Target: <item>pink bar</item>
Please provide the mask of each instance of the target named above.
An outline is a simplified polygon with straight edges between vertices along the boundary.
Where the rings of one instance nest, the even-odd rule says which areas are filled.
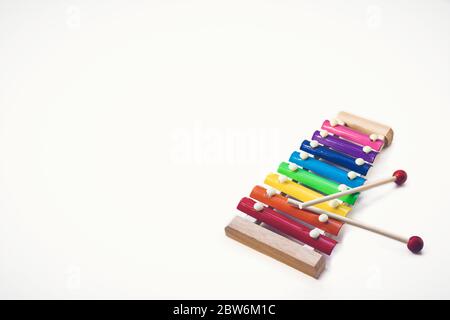
[[[340,125],[332,126],[328,120],[325,120],[321,128],[333,134],[354,142],[363,146],[369,146],[376,151],[380,151],[384,143],[382,140],[372,141],[369,136],[360,132],[345,126]]]

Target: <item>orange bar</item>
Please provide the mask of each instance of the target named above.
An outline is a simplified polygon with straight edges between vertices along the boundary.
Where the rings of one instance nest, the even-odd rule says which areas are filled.
[[[329,218],[327,222],[323,223],[318,220],[319,215],[318,215],[307,210],[303,210],[289,204],[287,198],[279,194],[274,195],[271,197],[268,196],[264,187],[259,186],[255,186],[250,194],[250,197],[263,203],[267,205],[290,215],[293,217],[305,222],[322,230],[333,235],[338,235],[339,232],[343,224],[342,222]]]

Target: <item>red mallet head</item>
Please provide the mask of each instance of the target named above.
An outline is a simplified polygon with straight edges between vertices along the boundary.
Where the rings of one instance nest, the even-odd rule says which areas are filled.
[[[407,179],[407,173],[405,171],[401,170],[398,170],[394,172],[393,175],[396,179],[395,182],[397,185],[401,185],[405,183]]]
[[[411,236],[407,244],[408,249],[412,252],[417,254],[418,253],[421,251],[424,245],[423,239],[418,236]]]

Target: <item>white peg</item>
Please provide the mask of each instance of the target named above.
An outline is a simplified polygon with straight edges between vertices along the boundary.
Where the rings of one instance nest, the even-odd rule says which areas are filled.
[[[319,142],[315,140],[311,140],[313,141],[310,141],[310,145],[313,149],[318,147],[319,146]]]
[[[254,210],[258,211],[258,212],[263,210],[264,209],[264,205],[262,203],[258,202],[256,202],[253,207],[254,209]]]
[[[329,134],[327,130],[320,130],[320,135],[322,138],[326,138],[328,135]]]
[[[362,150],[363,150],[363,152],[367,154],[371,152],[372,150],[373,149],[369,146],[364,146]]]
[[[361,166],[365,164],[365,161],[361,158],[357,158],[356,160],[355,158],[355,163],[356,165]]]
[[[277,194],[277,191],[275,190],[276,189],[270,188],[266,190],[266,193],[267,197],[271,198],[272,197]]]
[[[309,234],[311,238],[315,239],[319,238],[320,234],[320,233],[319,229],[315,228],[316,229],[312,229]]]
[[[355,172],[351,171],[347,173],[347,175],[350,180],[354,180],[357,176],[357,174]]]
[[[375,141],[378,140],[378,135],[374,133],[369,136],[369,137],[371,141]]]
[[[329,205],[333,208],[337,208],[341,203],[342,202],[337,199],[333,199],[329,201]]]
[[[335,119],[333,119],[329,121],[331,126],[334,127],[337,125],[338,125],[338,121]]]
[[[305,152],[301,151],[300,154],[300,158],[303,160],[307,160],[309,158],[309,154]]]

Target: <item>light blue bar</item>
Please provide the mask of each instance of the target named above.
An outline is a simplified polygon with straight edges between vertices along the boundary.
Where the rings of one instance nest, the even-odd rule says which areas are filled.
[[[337,182],[341,184],[345,184],[349,187],[354,188],[363,185],[365,182],[367,180],[361,177],[357,177],[352,180],[347,177],[348,171],[342,169],[334,166],[326,162],[315,159],[311,156],[305,160],[302,160],[299,152],[296,151],[292,153],[289,161],[298,165],[305,169],[309,170],[321,176]]]

